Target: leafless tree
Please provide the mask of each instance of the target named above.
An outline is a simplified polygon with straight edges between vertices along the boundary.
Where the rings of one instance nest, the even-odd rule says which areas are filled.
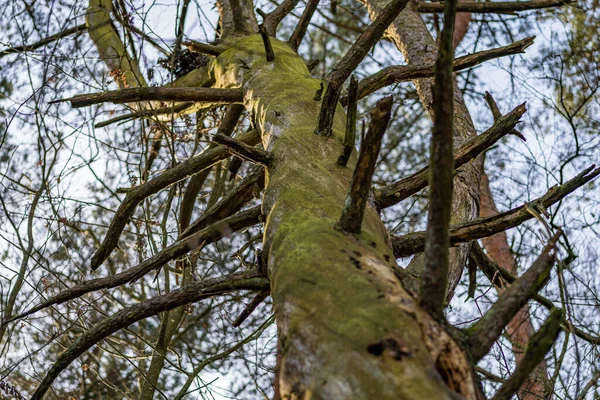
[[[7,45],[0,53],[5,120],[1,145],[2,262],[0,348],[0,392],[17,398],[180,398],[217,394],[219,383],[206,381],[209,369],[228,376],[228,397],[291,399],[485,399],[587,398],[597,389],[598,299],[594,252],[599,240],[598,192],[593,183],[600,170],[589,162],[598,156],[595,114],[598,108],[596,54],[584,41],[598,39],[584,21],[597,13],[591,4],[572,5],[563,0],[490,2],[385,0],[283,2],[217,1],[215,17],[206,16],[207,6],[188,0],[175,1],[173,39],[160,33],[169,13],[153,21],[146,5],[136,1],[93,0],[44,4],[4,1]],[[533,60],[551,84],[542,90],[531,83],[537,74],[509,65],[510,93],[477,92],[491,84],[475,68],[489,61],[516,56],[533,48],[536,26],[553,30],[565,16],[574,19],[566,35],[536,45]],[[568,131],[559,135],[543,135],[551,126],[544,114],[558,116],[554,129]],[[455,58],[455,52],[469,45],[474,52]],[[534,93],[527,106],[518,96]],[[501,25],[503,34],[490,30]]]

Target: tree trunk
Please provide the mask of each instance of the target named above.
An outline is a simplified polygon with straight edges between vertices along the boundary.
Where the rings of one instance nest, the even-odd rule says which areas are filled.
[[[434,64],[437,56],[437,46],[422,18],[418,13],[411,9],[409,4],[399,15],[387,31],[388,36],[403,54],[409,65],[419,65]],[[479,188],[479,181],[481,170],[481,160],[479,157],[458,169],[454,183],[452,214],[452,224],[478,218]],[[464,102],[460,88],[455,84],[454,93],[455,108],[454,135],[454,146],[457,147],[477,135],[468,110]],[[450,249],[450,260],[446,301],[449,302],[460,279],[470,248],[470,244],[466,243]],[[432,92],[433,78],[414,80],[420,100],[432,118],[433,116],[432,106],[433,100]],[[380,14],[387,4],[387,0],[361,0],[367,7],[372,20]],[[416,255],[406,270],[415,277],[419,277],[423,266],[423,255]]]
[[[346,168],[335,164],[343,146],[344,111],[338,106],[331,139],[314,135],[320,104],[314,98],[321,81],[312,78],[302,59],[284,43],[271,37],[276,59],[267,63],[261,37],[256,35],[229,41],[230,48],[216,59],[214,76],[218,87],[243,87],[246,94],[246,108],[253,112],[265,146],[270,150],[273,160],[268,167],[263,207],[266,220],[263,250],[268,259],[268,269],[281,346],[278,385],[282,399],[449,399],[455,397],[454,391],[469,399],[475,399],[475,386],[471,367],[464,353],[443,328],[417,305],[393,272],[395,264],[387,233],[374,208],[368,205],[360,234],[355,236],[345,234],[335,228],[343,207],[356,159],[353,154]]]

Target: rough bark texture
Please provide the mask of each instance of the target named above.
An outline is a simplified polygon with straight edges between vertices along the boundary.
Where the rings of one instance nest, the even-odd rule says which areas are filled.
[[[511,344],[518,365],[522,360],[529,340],[534,333],[533,327],[529,313],[529,306],[524,306],[509,323],[505,329]],[[516,276],[518,272],[516,262],[509,245],[506,234],[502,232],[483,239],[483,244],[489,256],[502,268]],[[519,398],[523,400],[532,400],[543,399],[548,376],[546,364],[543,360],[524,383],[519,392]],[[496,206],[489,187],[489,181],[486,174],[482,174],[480,186],[481,192],[480,213],[481,217],[489,217],[498,214]],[[498,288],[499,293],[503,290]]]
[[[255,35],[234,41],[215,61],[215,76],[218,87],[242,87],[246,93],[246,107],[255,114],[257,125],[272,156],[267,173],[263,210],[267,218],[264,243],[273,300],[282,348],[278,384],[282,399],[450,399],[455,397],[454,391],[469,399],[475,399],[475,386],[469,362],[460,348],[432,318],[422,310],[402,286],[391,269],[395,264],[386,231],[373,206],[367,207],[360,235],[347,235],[335,229],[349,185],[356,158],[352,156],[346,168],[338,166],[336,162],[343,142],[344,112],[339,105],[330,139],[314,135],[320,104],[313,98],[321,82],[311,78],[303,60],[285,43],[272,39],[276,60],[267,63],[261,37]]]
[[[407,6],[400,14],[387,31],[388,36],[395,44],[405,57],[409,65],[425,65],[435,63],[437,55],[437,45],[419,14]],[[475,219],[478,215],[479,189],[479,180],[481,168],[481,161],[479,158],[460,168],[455,179],[452,212],[452,223]],[[454,145],[458,146],[477,135],[476,131],[463,99],[460,89],[456,87],[454,91],[455,111],[454,125],[455,129]],[[459,280],[469,252],[469,244],[465,243],[450,250],[450,261],[448,278],[447,301],[451,299]],[[432,91],[433,79],[420,79],[414,81],[420,99],[432,118]],[[361,0],[367,7],[372,20],[385,8],[386,0]],[[423,255],[417,255],[409,265],[408,272],[415,276],[419,276],[423,267]]]

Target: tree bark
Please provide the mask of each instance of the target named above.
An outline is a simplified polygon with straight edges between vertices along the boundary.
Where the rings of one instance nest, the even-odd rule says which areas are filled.
[[[336,162],[343,143],[345,117],[343,109],[338,105],[331,138],[314,135],[320,104],[313,99],[321,81],[312,78],[303,61],[288,45],[271,37],[276,60],[267,62],[261,37],[256,35],[235,40],[216,60],[214,73],[217,87],[242,87],[246,95],[246,108],[253,112],[265,146],[270,150],[272,158],[267,173],[263,212],[267,217],[263,249],[268,258],[268,270],[281,347],[278,385],[282,399],[452,399],[457,392],[467,399],[475,399],[475,383],[468,359],[456,343],[414,300],[404,288],[393,272],[395,264],[387,233],[374,207],[367,206],[360,235],[346,234],[335,228],[340,216],[357,157],[351,156],[347,167],[339,167]]]
[[[409,65],[423,65],[434,64],[437,56],[437,45],[426,26],[421,16],[411,8],[406,7],[387,30],[388,36],[403,54]],[[452,224],[477,218],[479,211],[479,181],[481,170],[481,159],[478,158],[458,169],[455,177],[452,212]],[[464,102],[460,89],[455,84],[454,95],[455,106],[454,129],[454,145],[459,146],[470,139],[477,135],[468,110]],[[446,301],[449,302],[460,279],[468,254],[470,246],[467,242],[451,249]],[[419,79],[414,81],[420,99],[433,120],[433,114],[432,108],[433,100],[432,93],[433,79]],[[372,20],[384,9],[387,0],[361,0],[367,7]],[[417,255],[411,262],[407,269],[410,274],[416,277],[420,276],[423,266],[423,255]]]

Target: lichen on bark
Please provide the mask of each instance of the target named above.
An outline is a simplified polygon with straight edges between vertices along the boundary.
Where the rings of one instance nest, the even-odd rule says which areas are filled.
[[[246,94],[245,105],[254,115],[265,146],[271,152],[272,160],[268,167],[262,212],[267,216],[263,248],[267,256],[271,290],[281,343],[280,366],[278,380],[281,399],[451,399],[457,392],[467,399],[475,398],[473,375],[466,356],[450,335],[420,308],[393,273],[395,263],[387,232],[373,206],[367,206],[360,235],[347,235],[335,228],[348,190],[356,157],[351,157],[347,167],[339,167],[336,161],[342,147],[345,118],[343,109],[338,105],[331,138],[323,138],[314,134],[321,102],[313,100],[321,81],[311,78],[303,60],[286,44],[272,38],[275,60],[267,63],[260,35],[228,40],[229,49],[216,58],[214,73],[216,87],[242,87]]]

